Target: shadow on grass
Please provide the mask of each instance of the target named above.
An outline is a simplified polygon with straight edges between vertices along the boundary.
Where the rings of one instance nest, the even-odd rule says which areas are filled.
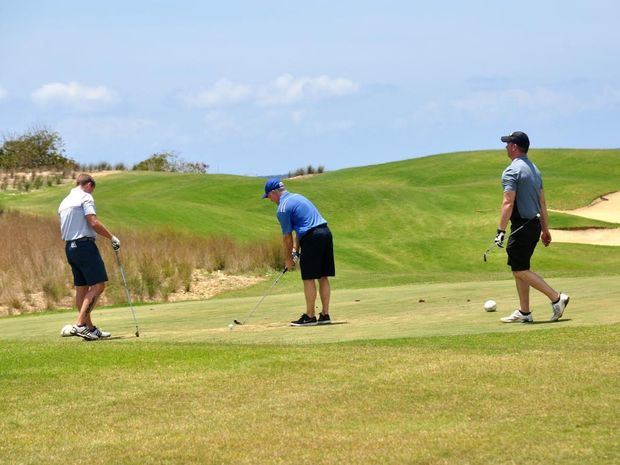
[[[83,342],[100,342],[104,341],[115,340],[128,339],[135,338],[135,336],[112,336],[105,338],[101,338],[93,340],[83,339]]]
[[[532,323],[536,325],[549,324],[555,324],[559,323],[568,322],[572,321],[572,319],[560,319],[562,320],[552,321],[535,321]]]

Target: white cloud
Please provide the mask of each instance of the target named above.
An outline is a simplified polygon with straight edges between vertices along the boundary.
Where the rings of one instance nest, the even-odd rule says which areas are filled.
[[[251,86],[243,84],[236,84],[225,79],[222,79],[215,83],[212,87],[197,94],[186,97],[187,102],[192,106],[205,107],[212,107],[236,104],[248,99],[252,97],[252,90]]]
[[[314,77],[301,77],[297,78],[289,74],[285,74],[276,78],[275,80],[259,89],[257,97],[257,104],[264,106],[274,106],[295,104],[307,100],[314,100],[332,97],[337,97],[358,92],[360,85],[346,78],[331,78],[325,75]]]
[[[217,111],[211,111],[205,115],[204,119],[205,127],[207,131],[207,136],[211,139],[219,139],[226,135],[239,133],[241,130],[237,122],[230,116],[224,113]]]
[[[524,89],[518,88],[499,90],[470,92],[460,97],[449,100],[436,100],[427,102],[416,110],[411,118],[414,123],[457,121],[487,122],[505,118],[509,115],[526,115],[537,120],[549,120],[609,105],[614,99],[614,93],[611,89],[606,91],[605,98],[599,93],[588,95],[577,95],[571,92],[559,91],[540,87],[532,89]],[[397,124],[406,122],[402,118]]]
[[[67,106],[79,109],[87,109],[98,106],[114,104],[117,100],[117,96],[115,92],[104,86],[89,87],[76,82],[62,83],[57,82],[44,85],[32,93],[31,97],[34,102],[40,105],[60,105]]]
[[[232,105],[247,102],[252,102],[258,106],[267,107],[284,106],[334,97],[338,97],[354,93],[359,90],[360,85],[346,78],[334,78],[324,75],[316,77],[295,77],[289,74],[284,74],[268,83],[255,85],[239,83],[234,83],[226,79],[219,80],[211,87],[201,92],[183,97],[186,102],[191,106],[212,108]]]
[[[577,99],[572,95],[558,92],[543,88],[537,88],[532,90],[518,89],[511,89],[499,91],[490,91],[476,92],[459,99],[453,100],[450,105],[454,111],[480,119],[496,116],[513,109],[535,112],[549,116],[551,115],[577,111],[583,109],[585,104]]]
[[[1,99],[5,98],[8,94],[6,90],[3,86],[0,85],[0,99]]]

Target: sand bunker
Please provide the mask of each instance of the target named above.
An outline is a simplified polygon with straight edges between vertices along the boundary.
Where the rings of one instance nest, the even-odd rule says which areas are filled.
[[[620,246],[620,228],[612,229],[593,229],[575,230],[551,230],[551,233],[553,242],[568,243],[573,243],[597,245]]]
[[[590,229],[574,230],[551,230],[551,234],[554,242],[575,243],[598,245],[603,245],[620,246],[620,228],[609,229],[591,228]],[[573,210],[562,211],[560,210],[549,210],[612,223],[620,223],[620,192],[610,193],[597,198],[588,206]]]

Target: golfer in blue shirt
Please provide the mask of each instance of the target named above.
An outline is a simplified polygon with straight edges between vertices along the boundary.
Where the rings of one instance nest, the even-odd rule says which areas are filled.
[[[331,290],[328,277],[335,276],[335,270],[332,235],[326,221],[312,203],[302,195],[288,192],[279,178],[270,178],[265,185],[263,198],[268,198],[278,205],[277,216],[282,229],[285,260],[285,268],[293,269],[295,261],[299,260],[301,275],[304,285],[304,292],[306,303],[306,311],[298,320],[290,322],[292,326],[313,326],[331,323],[329,309]],[[317,294],[316,280],[319,284],[319,293],[322,306],[322,310],[317,320],[315,313],[315,305]]]

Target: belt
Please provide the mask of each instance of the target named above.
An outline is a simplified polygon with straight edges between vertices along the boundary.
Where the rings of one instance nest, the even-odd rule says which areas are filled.
[[[304,235],[304,236],[309,233],[314,231],[315,230],[327,227],[327,223],[323,223],[323,224],[315,226],[315,227],[309,229]]]
[[[304,234],[300,239],[300,241],[304,239],[310,235],[310,233],[314,232],[316,230],[324,228],[327,228],[327,223],[323,223],[323,224],[316,226],[307,230]]]
[[[95,238],[93,237],[86,236],[73,240],[69,240],[65,242],[84,242],[86,241],[95,242]]]

